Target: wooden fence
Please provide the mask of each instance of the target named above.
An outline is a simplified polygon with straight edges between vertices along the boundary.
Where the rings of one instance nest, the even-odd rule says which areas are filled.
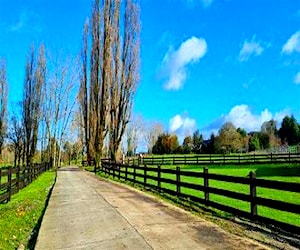
[[[250,164],[261,164],[284,163],[300,163],[300,153],[278,153],[276,154],[272,153],[269,154],[213,154],[188,155],[160,156],[141,156],[136,158],[128,159],[127,162],[131,164],[144,165],[176,165],[199,164],[203,165],[222,164],[231,164],[235,165]]]
[[[33,181],[42,173],[50,169],[51,165],[50,163],[43,163],[41,164],[35,164],[31,167],[24,167],[20,168],[18,167],[14,168],[10,167],[0,169],[0,203],[9,202],[10,200],[12,195],[16,193],[21,189],[25,187]]]
[[[223,175],[209,173],[207,168],[204,168],[203,172],[187,171],[183,170],[178,167],[175,169],[164,169],[160,167],[151,167],[131,165],[103,161],[100,171],[113,177],[142,185],[145,187],[174,196],[185,199],[227,212],[255,221],[261,222],[268,224],[275,225],[285,230],[292,232],[300,232],[300,227],[265,217],[258,214],[258,206],[262,206],[292,213],[300,216],[300,204],[294,204],[286,202],[257,196],[256,191],[257,187],[260,187],[277,190],[293,192],[300,194],[300,183],[293,183],[270,180],[257,179],[254,172],[250,172],[248,177],[238,177]],[[248,186],[249,193],[247,194],[213,187],[209,185],[211,179],[224,182],[243,184]],[[249,203],[250,211],[245,211],[238,208],[217,202],[210,199],[210,194],[214,194]],[[200,178],[197,184],[185,181],[182,181],[188,177]],[[201,192],[203,198],[184,191],[185,189]],[[164,184],[171,184],[172,189],[167,186]],[[203,185],[198,184],[202,179]]]

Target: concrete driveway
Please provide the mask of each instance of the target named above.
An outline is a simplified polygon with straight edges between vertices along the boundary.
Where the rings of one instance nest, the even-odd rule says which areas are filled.
[[[81,171],[76,167],[68,167],[58,171],[57,181],[53,190],[41,227],[35,250],[74,249],[181,249],[268,249],[257,243],[226,232],[213,223],[208,222],[181,209],[161,201],[151,196],[122,185],[96,178],[93,174]]]

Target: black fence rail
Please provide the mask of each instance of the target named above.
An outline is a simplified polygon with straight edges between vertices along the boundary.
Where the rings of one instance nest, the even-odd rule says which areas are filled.
[[[205,206],[214,208],[239,216],[255,221],[264,223],[268,225],[274,225],[288,231],[296,233],[300,233],[300,227],[274,219],[269,218],[259,215],[258,211],[258,207],[262,206],[299,215],[300,215],[300,204],[295,204],[283,201],[260,197],[258,196],[256,191],[258,187],[291,192],[295,192],[298,196],[300,193],[300,183],[294,183],[270,180],[257,179],[254,172],[250,172],[248,177],[241,177],[222,175],[209,173],[207,168],[204,168],[202,172],[189,171],[183,170],[179,167],[175,169],[165,169],[160,166],[156,167],[152,167],[132,165],[103,161],[101,167],[97,170],[116,178],[132,182],[157,191],[205,205]],[[247,194],[229,190],[213,187],[209,184],[211,180],[247,185],[249,191]],[[237,207],[233,207],[229,205],[214,201],[210,197],[211,194],[218,195],[249,203],[249,211],[242,210]],[[186,189],[203,193],[201,197],[186,191]],[[182,180],[189,178],[198,178],[196,183]],[[203,183],[202,185],[197,183]]]
[[[47,171],[51,168],[51,164],[49,163],[42,163],[40,164],[35,164],[31,167],[25,167],[27,166],[13,168],[11,167],[4,168],[0,169],[0,203],[4,203],[10,201],[12,195],[16,193],[21,189],[25,187],[33,181],[41,174],[46,171]]]
[[[213,154],[190,155],[158,156],[140,156],[135,158],[127,159],[127,163],[135,165],[185,165],[200,164],[204,165],[223,164],[232,164],[236,165],[249,164],[261,164],[284,163],[300,163],[300,153],[271,153],[269,154]]]

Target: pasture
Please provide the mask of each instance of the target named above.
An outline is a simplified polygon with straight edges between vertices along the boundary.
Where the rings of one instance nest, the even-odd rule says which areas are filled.
[[[274,164],[234,165],[208,165],[208,172],[211,174],[240,177],[248,177],[250,170],[256,174],[257,179],[269,180],[293,183],[300,183],[300,164],[282,163],[280,164]],[[300,205],[300,195],[299,190],[292,192],[262,187],[256,187],[256,196],[258,197]],[[283,211],[259,205],[257,208],[257,215],[295,226],[300,227],[300,221],[299,214]],[[242,200],[227,197],[222,195],[211,193],[209,196],[209,201],[234,208],[248,213],[251,209],[250,203]],[[175,193],[177,192],[176,177],[174,169],[179,166],[169,165],[162,165],[161,168],[162,169],[160,179],[172,181],[161,181],[161,189],[170,190]],[[243,195],[249,195],[249,185],[234,183],[222,180],[212,180],[209,180],[209,187],[219,189],[236,192]],[[134,170],[128,168],[128,179],[135,179],[137,183],[145,183],[145,171],[141,168]],[[205,196],[203,190],[181,186],[180,193],[189,196],[189,195],[204,200]],[[145,169],[147,173],[146,181],[147,185],[153,187],[157,186],[157,171],[154,170],[154,165]],[[192,173],[189,177],[185,175],[180,177],[180,181],[186,183],[193,185],[204,185],[204,178],[195,177]],[[194,165],[179,165],[181,171],[203,174],[203,166]],[[126,180],[124,171],[120,171],[120,177]]]

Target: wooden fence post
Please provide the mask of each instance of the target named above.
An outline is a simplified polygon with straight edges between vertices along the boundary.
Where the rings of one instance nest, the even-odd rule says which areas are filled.
[[[129,165],[125,164],[125,181],[127,181],[128,177],[128,166]]]
[[[7,189],[8,197],[7,201],[8,203],[11,199],[12,189],[12,169],[10,166],[7,171],[9,172],[7,172],[8,176],[8,184]]]
[[[115,177],[115,166],[116,166],[114,162],[111,166],[112,168],[113,176],[113,180]]]
[[[161,167],[162,166],[158,165],[157,177],[157,181],[158,191],[161,192]]]
[[[257,205],[255,200],[256,196],[256,185],[255,181],[256,177],[255,173],[251,171],[249,174],[250,182],[250,189],[251,205],[250,203],[251,209],[251,213],[252,219],[256,219],[255,218],[257,214]]]
[[[147,167],[148,166],[144,165],[144,189],[146,187],[147,181]]]
[[[137,166],[133,165],[133,171],[134,169],[133,176],[134,182],[136,182],[136,167]]]
[[[22,179],[23,183],[22,188],[26,187],[27,183],[26,182],[26,169],[24,165],[23,164],[22,175]]]
[[[177,195],[180,195],[181,192],[180,187],[180,168],[178,165],[176,168],[176,189]]]
[[[94,164],[94,172],[96,175],[97,171],[97,161],[95,159]]]
[[[208,206],[209,206],[209,182],[208,169],[206,166],[203,170],[204,178],[204,193],[205,205]]]
[[[20,186],[20,169],[18,165],[17,167],[16,170],[17,168],[16,177],[16,184],[17,192],[19,192]]]
[[[273,158],[272,153],[271,151],[271,164],[273,162]]]
[[[119,181],[121,177],[121,164],[117,164],[118,176]]]

